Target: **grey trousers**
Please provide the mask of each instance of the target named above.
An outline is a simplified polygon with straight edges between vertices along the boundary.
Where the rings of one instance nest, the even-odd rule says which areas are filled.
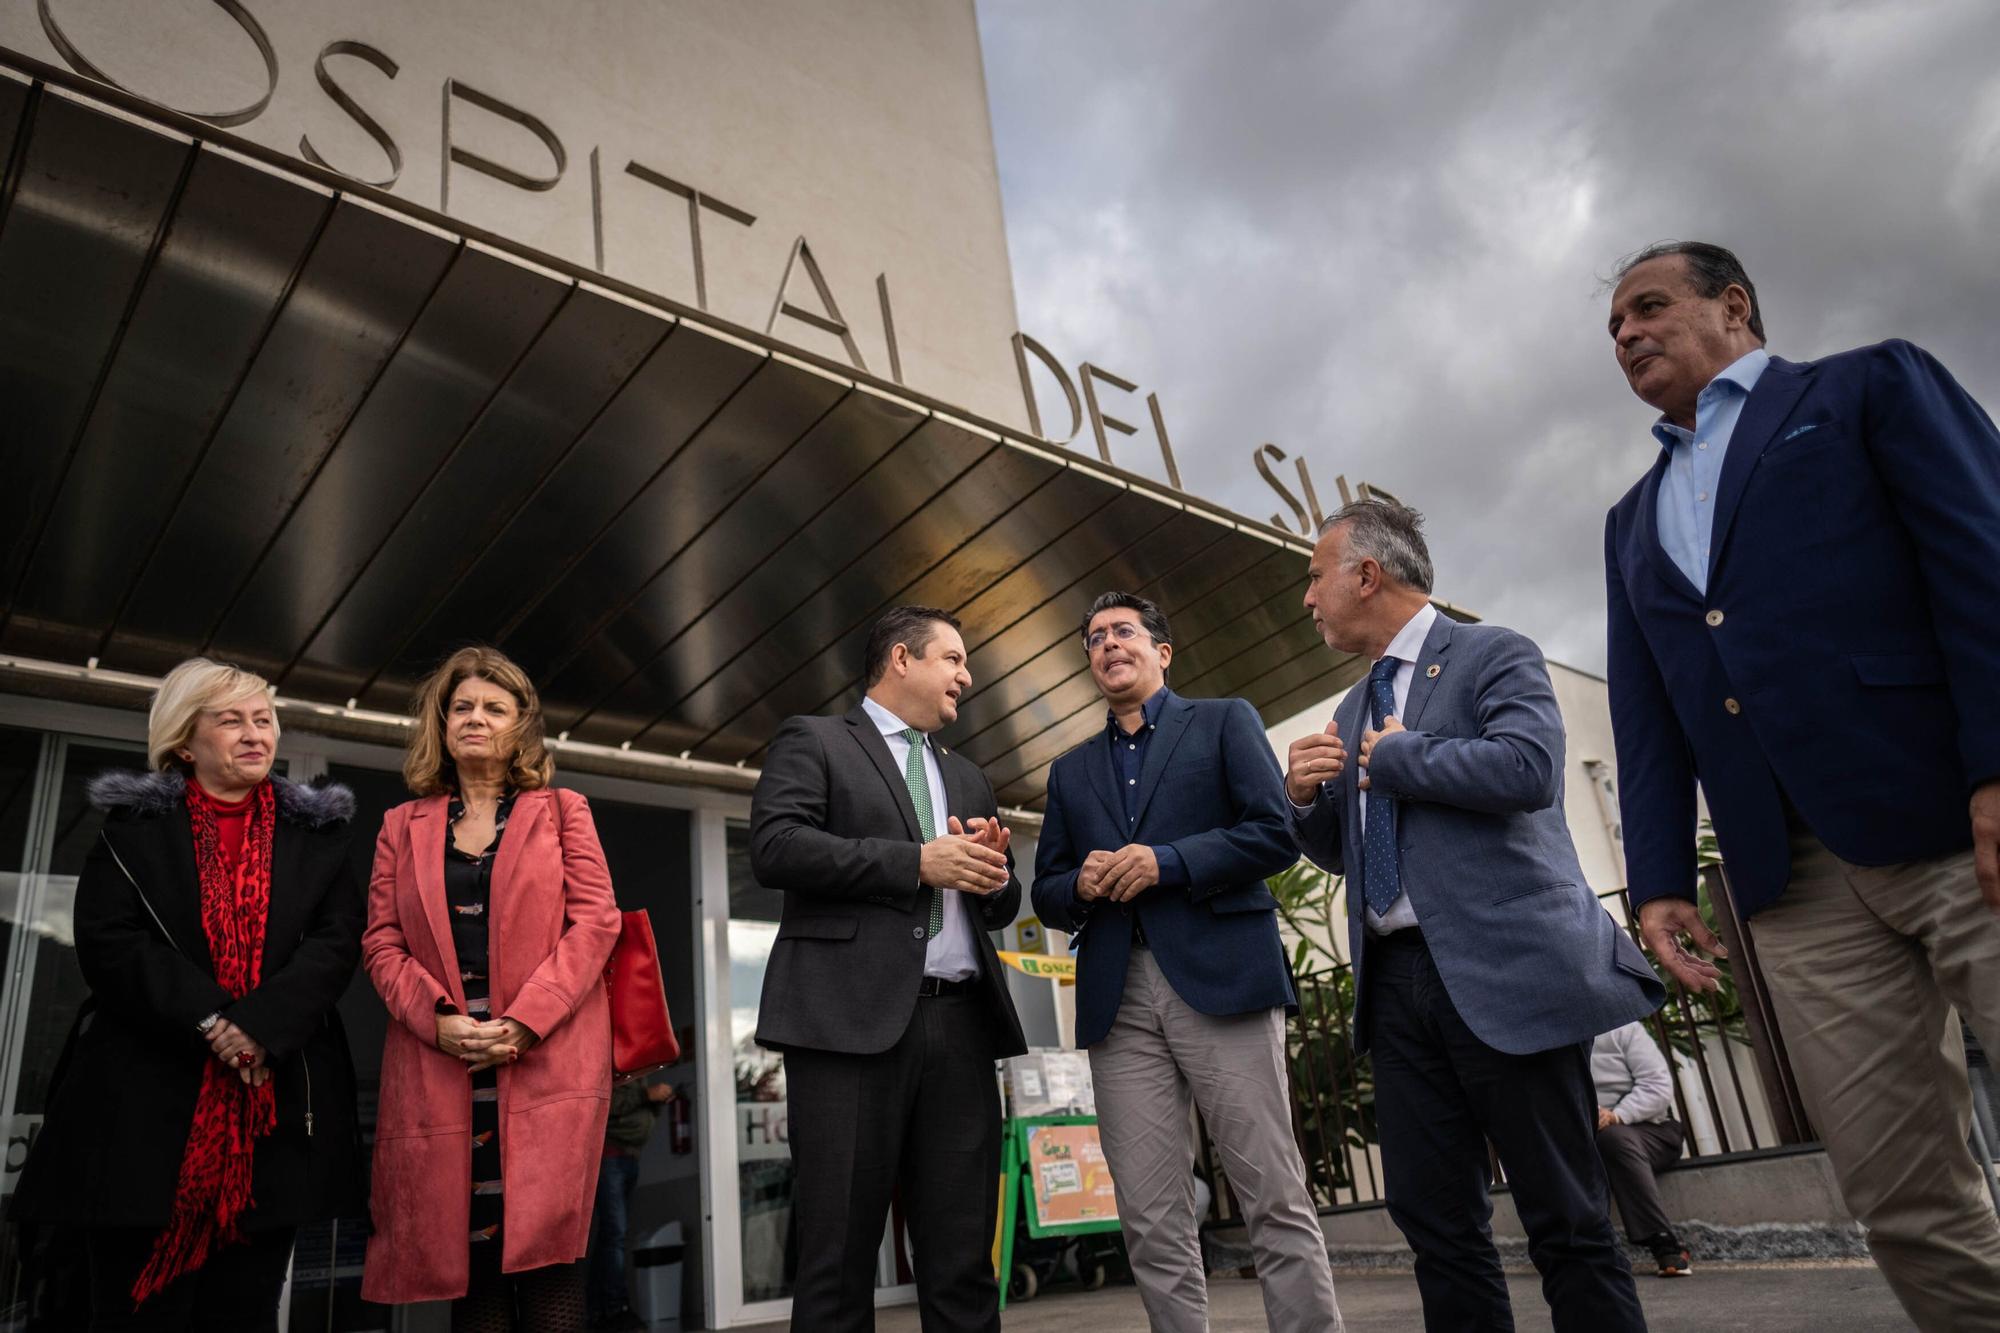
[[[1597,1132],[1596,1145],[1627,1236],[1637,1244],[1673,1230],[1659,1192],[1654,1171],[1679,1159],[1686,1139],[1683,1126],[1671,1117],[1665,1121],[1612,1124]]]
[[[1848,1207],[1866,1229],[1871,1254],[1914,1323],[1927,1333],[2000,1332],[2000,1224],[1979,1167],[1967,1147],[1972,1103],[1956,1005],[1989,1049],[2000,1049],[2000,918],[1986,907],[1976,882],[1971,851],[1930,861],[1869,868],[1840,861],[1804,827],[1794,824],[1791,881],[1780,900],[1754,917],[1751,927],[1800,1089]]]
[[[1189,1098],[1199,1107],[1245,1215],[1270,1329],[1277,1333],[1335,1333],[1342,1328],[1324,1241],[1292,1131],[1282,1009],[1219,1017],[1200,1014],[1177,997],[1149,950],[1134,949],[1119,1009],[1110,1032],[1089,1050],[1102,1143],[1115,1185],[1121,1224],[1134,1275],[1154,1333],[1205,1333],[1208,1327],[1206,1286],[1195,1213]]]

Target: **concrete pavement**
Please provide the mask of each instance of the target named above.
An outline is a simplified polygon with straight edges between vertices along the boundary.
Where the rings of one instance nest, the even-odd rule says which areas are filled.
[[[1720,1333],[1728,1329],[1753,1328],[1762,1333],[1901,1333],[1912,1328],[1879,1275],[1865,1260],[1771,1264],[1708,1264],[1688,1279],[1662,1280],[1641,1274],[1639,1288],[1652,1333]],[[1008,1309],[1002,1316],[1007,1333],[1145,1333],[1146,1320],[1135,1289],[1123,1284],[1093,1294],[1062,1288]],[[1421,1313],[1413,1277],[1406,1272],[1336,1272],[1337,1291],[1348,1333],[1400,1333],[1421,1328]],[[1212,1333],[1263,1333],[1266,1328],[1257,1284],[1251,1280],[1210,1277]],[[1551,1327],[1533,1271],[1509,1272],[1510,1291],[1520,1333],[1538,1333]],[[881,1310],[877,1323],[878,1333],[918,1333],[919,1323],[914,1306]],[[774,1331],[785,1325],[759,1326]]]

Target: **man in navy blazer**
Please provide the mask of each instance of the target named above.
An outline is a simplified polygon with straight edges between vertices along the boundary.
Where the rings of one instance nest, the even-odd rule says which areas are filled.
[[[1564,728],[1542,654],[1526,637],[1498,626],[1456,623],[1429,604],[1433,569],[1417,513],[1398,504],[1370,501],[1347,505],[1324,522],[1309,568],[1305,605],[1330,649],[1370,660],[1369,675],[1340,702],[1327,729],[1290,745],[1286,781],[1296,844],[1322,868],[1345,876],[1358,1049],[1372,1052],[1387,1208],[1413,1249],[1427,1329],[1512,1329],[1506,1282],[1491,1238],[1487,1141],[1498,1149],[1557,1330],[1643,1330],[1633,1275],[1610,1223],[1589,1060],[1592,1038],[1656,1010],[1665,991],[1639,951],[1587,887],[1562,813]]]
[[[1053,763],[1032,896],[1042,920],[1077,936],[1077,1044],[1089,1050],[1103,1148],[1113,1177],[1131,1266],[1154,1331],[1206,1333],[1207,1297],[1195,1212],[1189,1098],[1200,1108],[1245,1214],[1270,1328],[1285,1333],[1328,1333],[1341,1327],[1325,1245],[1291,1125],[1284,1026],[1296,1002],[1266,878],[1294,864],[1278,766],[1255,708],[1242,699],[1185,700],[1164,684],[1173,653],[1166,615],[1144,597],[1108,591],[1087,612],[1081,630],[1092,678],[1110,707],[1104,729]]]
[[[1622,265],[1608,320],[1618,361],[1636,395],[1658,411],[1654,465],[1611,511],[1606,528],[1610,681],[1629,883],[1647,944],[1687,987],[1713,988],[1720,973],[1692,950],[1725,953],[1694,908],[1697,775],[1739,908],[1753,919],[1754,938],[1805,1103],[1874,1256],[1913,1319],[1923,1329],[2000,1329],[2000,1225],[1966,1144],[1971,1106],[1954,1005],[1991,1050],[2000,1044],[2000,482],[2000,437],[1989,417],[1927,352],[1898,340],[1797,364],[1768,356],[1754,287],[1735,256],[1717,245],[1675,242],[1649,248]]]

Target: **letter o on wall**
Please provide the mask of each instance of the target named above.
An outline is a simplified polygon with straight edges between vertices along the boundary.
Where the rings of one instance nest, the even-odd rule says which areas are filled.
[[[279,77],[279,66],[275,51],[266,32],[239,0],[213,0],[214,4],[232,19],[254,43],[263,61],[266,78],[266,89],[258,101],[241,108],[216,112],[187,111],[180,108],[169,108],[219,127],[237,126],[253,120],[267,108],[275,92]],[[45,35],[64,61],[78,73],[129,93],[134,92],[106,74],[85,56],[58,24],[52,11],[52,0],[37,0],[37,12]]]

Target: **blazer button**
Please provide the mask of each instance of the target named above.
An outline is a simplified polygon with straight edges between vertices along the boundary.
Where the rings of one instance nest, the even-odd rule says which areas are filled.
[[[912,927],[912,938],[920,940],[925,938],[926,932],[923,927]],[[1732,705],[1732,712],[1734,710]]]
[[[1740,714],[1741,707],[1738,701],[1732,697],[1724,698],[1723,705],[1725,709],[1729,714],[1734,715]]]
[[[1705,616],[1706,623],[1711,627],[1719,627],[1723,622],[1725,617],[1723,612],[1719,609],[1711,609]]]

